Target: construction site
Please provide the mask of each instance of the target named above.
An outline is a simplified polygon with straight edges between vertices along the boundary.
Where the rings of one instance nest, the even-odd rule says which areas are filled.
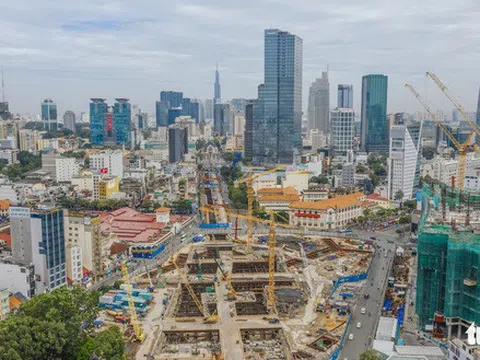
[[[342,336],[349,316],[349,309],[354,303],[360,283],[344,285],[338,292],[344,296],[332,294],[335,280],[349,275],[367,272],[373,250],[354,241],[342,239],[312,239],[302,245],[297,238],[279,237],[275,252],[273,288],[270,281],[268,245],[254,245],[249,249],[243,245],[229,240],[213,237],[210,241],[189,245],[163,266],[166,299],[162,303],[167,304],[157,333],[148,336],[154,336],[151,354],[158,359],[327,359],[335,351]]]

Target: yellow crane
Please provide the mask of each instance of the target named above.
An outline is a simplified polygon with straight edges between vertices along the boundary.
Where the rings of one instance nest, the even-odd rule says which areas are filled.
[[[405,86],[410,90],[425,109],[429,113],[432,118],[440,127],[445,135],[446,135],[456,148],[458,152],[457,184],[459,190],[463,191],[464,187],[465,176],[466,170],[466,156],[474,133],[472,131],[464,144],[459,143],[457,140],[449,131],[445,126],[437,117],[433,111],[414,88],[411,84],[406,83]]]
[[[183,281],[183,282],[195,304],[204,318],[203,321],[206,323],[216,323],[218,320],[218,316],[213,314],[208,316],[205,312],[205,311],[202,304],[198,298],[190,284],[188,279],[186,275],[183,271],[178,265],[175,258],[172,256],[171,260],[177,270]]]
[[[225,281],[226,282],[229,289],[228,295],[228,299],[234,300],[235,299],[237,295],[230,278],[226,272],[224,271],[219,262],[215,257],[214,259],[217,265],[220,270],[222,276]]]
[[[279,223],[275,222],[274,212],[270,212],[270,220],[261,219],[251,216],[233,213],[228,213],[229,216],[237,218],[246,220],[250,222],[255,222],[259,223],[268,224],[269,226],[268,248],[269,250],[269,277],[268,296],[268,300],[267,304],[270,312],[272,313],[276,313],[275,302],[275,258],[276,236],[276,226],[280,227],[298,230],[300,228],[287,224]],[[221,210],[211,207],[204,206],[199,208],[200,211],[213,213],[217,213]]]
[[[134,331],[136,340],[142,343],[145,338],[145,334],[144,334],[142,325],[139,323],[137,314],[133,298],[132,291],[132,286],[130,281],[128,272],[128,268],[125,261],[121,261],[121,269],[124,282],[126,285],[126,289],[128,298],[128,302],[130,315],[130,323],[132,324]]]
[[[440,80],[438,76],[430,72],[426,72],[426,76],[431,78],[436,84],[439,88],[455,107],[459,111],[462,116],[469,124],[478,136],[480,136],[480,129],[478,125],[470,119],[470,118],[463,107],[455,97],[449,88]]]
[[[247,188],[247,216],[253,216],[253,204],[254,196],[253,181],[256,179],[266,175],[271,174],[277,171],[284,169],[287,165],[281,165],[269,170],[259,173],[252,175],[252,169],[250,166],[249,168],[247,176],[239,180],[234,184],[238,185],[246,182]],[[247,220],[247,243],[251,244],[253,240],[253,224],[251,220]]]

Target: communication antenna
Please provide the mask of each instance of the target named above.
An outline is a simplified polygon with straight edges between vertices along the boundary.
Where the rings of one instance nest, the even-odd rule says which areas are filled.
[[[5,98],[4,83],[4,77],[3,66],[1,69],[1,79],[2,95],[2,102],[5,102]]]

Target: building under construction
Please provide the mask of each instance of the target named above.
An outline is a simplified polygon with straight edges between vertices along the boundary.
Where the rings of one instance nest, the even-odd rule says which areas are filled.
[[[338,293],[351,293],[353,297],[345,298],[332,294],[334,281],[340,277],[367,272],[374,249],[353,240],[313,238],[301,245],[298,238],[286,236],[278,237],[275,253],[274,276],[274,305],[270,304],[269,249],[267,245],[254,244],[248,247],[218,235],[211,237],[211,241],[188,245],[175,259],[164,265],[163,269],[169,295],[162,322],[152,345],[152,354],[159,359],[328,359],[339,345],[348,320],[350,307],[354,305],[362,282],[341,285]]]
[[[454,336],[461,337],[465,332],[472,322],[480,323],[480,288],[477,283],[480,273],[480,193],[476,192],[460,191],[441,185],[429,186],[425,184],[422,190],[422,214],[418,239],[418,267],[416,309],[421,327],[426,330],[432,331],[433,335],[441,338]]]

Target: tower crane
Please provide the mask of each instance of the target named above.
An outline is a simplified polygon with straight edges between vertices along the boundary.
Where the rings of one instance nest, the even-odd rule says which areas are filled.
[[[269,226],[268,248],[269,250],[269,274],[268,297],[268,308],[271,313],[276,313],[275,302],[275,258],[276,236],[276,226],[280,227],[294,229],[299,230],[299,228],[288,224],[284,224],[275,222],[274,212],[270,212],[270,219],[268,220],[261,219],[251,216],[239,214],[229,213],[229,216],[240,219],[244,219],[250,222],[255,222],[259,223],[268,224]],[[221,210],[211,207],[204,206],[199,208],[200,211],[213,213],[217,213]]]
[[[206,323],[216,323],[218,320],[218,316],[213,314],[209,316],[206,314],[202,304],[198,298],[190,284],[188,279],[184,272],[183,271],[178,265],[175,258],[172,256],[171,260],[182,279],[184,284],[186,287],[189,294],[197,307],[204,318],[203,321]]]
[[[128,272],[128,268],[125,261],[121,261],[121,270],[123,279],[126,286],[130,316],[130,323],[132,324],[134,331],[136,340],[142,343],[145,338],[145,334],[144,334],[142,325],[139,323],[134,301],[132,293],[132,287],[129,276]]]
[[[259,173],[252,175],[252,169],[250,166],[249,168],[247,176],[235,182],[235,185],[239,185],[243,183],[247,183],[247,215],[251,217],[253,216],[253,204],[254,196],[253,181],[258,178],[266,175],[271,174],[286,167],[286,165],[281,165],[269,170]],[[247,243],[252,245],[253,239],[253,224],[251,220],[247,220]]]
[[[410,84],[406,83],[405,86],[410,90],[436,123],[439,125],[443,132],[449,139],[454,145],[458,152],[457,184],[459,190],[463,191],[464,187],[465,176],[466,170],[466,156],[474,133],[472,131],[464,144],[460,144],[457,140],[449,131],[441,121],[437,117],[433,111],[415,89]]]
[[[462,105],[459,102],[451,91],[438,77],[438,76],[430,72],[426,72],[426,76],[431,78],[436,84],[439,88],[455,107],[472,128],[479,137],[480,135],[480,127],[474,122],[470,119]]]

